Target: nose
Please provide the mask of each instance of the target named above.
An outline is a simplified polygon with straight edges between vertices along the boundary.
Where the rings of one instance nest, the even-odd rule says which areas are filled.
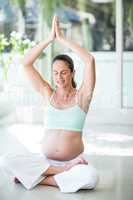
[[[62,75],[59,73],[57,77],[58,79],[62,79]]]

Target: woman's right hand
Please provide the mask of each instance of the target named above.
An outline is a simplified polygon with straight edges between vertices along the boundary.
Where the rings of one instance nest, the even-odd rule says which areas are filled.
[[[55,37],[56,37],[55,28],[55,24],[56,16],[54,16],[52,22],[52,27],[51,32],[48,38],[48,39],[50,42],[54,41]]]

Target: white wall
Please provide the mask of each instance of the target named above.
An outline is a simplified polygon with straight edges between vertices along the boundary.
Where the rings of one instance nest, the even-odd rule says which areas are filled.
[[[119,108],[119,101],[121,93],[119,90],[119,84],[118,82],[119,78],[119,74],[117,73],[116,58],[116,52],[98,52],[93,54],[96,61],[96,77],[97,77],[95,90],[90,109],[87,119],[89,123],[112,123],[117,124],[115,123],[128,124],[133,124],[133,109],[124,107],[125,108]],[[31,87],[30,83],[26,78],[24,74],[22,66],[12,66],[9,71],[9,81],[7,82],[9,86],[8,90],[5,95],[6,103],[8,100],[8,106],[12,102],[16,104],[16,110],[14,110],[15,115],[14,119],[18,122],[43,122],[43,116],[44,106],[42,99]],[[124,89],[124,98],[121,96],[124,100],[126,107],[129,101],[131,108],[133,94],[132,91],[132,81],[131,77],[133,58],[133,53],[124,53],[124,84],[123,82]],[[70,54],[74,60],[76,71],[76,80],[78,84],[78,88],[81,83],[83,73],[84,65],[78,56],[74,56],[76,55],[72,53]],[[1,98],[3,94],[0,92]]]
[[[87,119],[89,123],[99,123],[128,124],[132,124],[133,126],[133,95],[132,88],[133,84],[132,73],[133,69],[132,64],[133,66],[133,52],[126,52],[124,53],[123,70],[123,78],[122,82],[123,92],[121,93],[119,85],[119,80],[121,75],[118,72],[116,61],[116,53],[114,52],[92,52],[95,58],[96,62],[96,85],[89,113],[88,114],[88,119]],[[71,55],[75,61],[76,70],[78,70],[76,78],[79,83],[78,79],[81,79],[83,74],[82,73],[83,64],[81,60],[79,58],[73,54],[71,54]],[[123,107],[119,107],[120,103],[119,100],[122,99],[123,103]],[[82,66],[79,71],[79,66]]]

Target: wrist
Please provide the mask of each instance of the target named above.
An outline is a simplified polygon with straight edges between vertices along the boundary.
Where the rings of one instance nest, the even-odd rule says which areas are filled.
[[[50,38],[47,38],[46,43],[50,44],[51,43],[52,43],[54,39]]]
[[[53,42],[53,40],[52,39],[48,39],[47,42],[49,44]]]
[[[64,44],[66,41],[67,40],[63,37],[59,38],[55,38],[58,40],[56,41],[62,44]]]

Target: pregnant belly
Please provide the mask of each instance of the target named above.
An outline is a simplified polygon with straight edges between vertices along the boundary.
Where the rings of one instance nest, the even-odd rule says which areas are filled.
[[[62,160],[70,160],[76,157],[81,153],[83,152],[84,148],[84,147],[81,136],[79,133],[76,133],[76,135],[72,133],[68,134],[70,133],[65,134],[67,133],[54,132],[54,135],[53,133],[49,134],[49,133],[45,135],[44,139],[43,140],[42,147],[42,151],[49,159]]]

